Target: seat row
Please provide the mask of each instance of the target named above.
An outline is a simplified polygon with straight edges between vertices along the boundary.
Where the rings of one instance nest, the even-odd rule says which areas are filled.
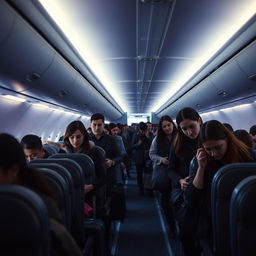
[[[216,173],[212,182],[211,195],[212,220],[213,228],[214,246],[213,250],[215,255],[221,256],[228,255],[238,256],[245,255],[255,255],[255,250],[256,238],[255,234],[256,226],[256,163],[236,163],[234,164],[230,164],[223,167]]]

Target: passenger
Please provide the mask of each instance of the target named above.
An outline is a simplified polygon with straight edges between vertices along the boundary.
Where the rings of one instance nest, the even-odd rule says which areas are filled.
[[[254,126],[251,126],[249,131],[250,135],[252,138],[254,142],[254,149],[256,149],[256,125],[252,125]]]
[[[224,126],[232,132],[234,131],[233,127],[228,123],[223,123]]]
[[[54,238],[52,241],[52,253],[55,255],[76,255],[82,255],[81,252],[76,243],[68,232],[62,224],[62,220],[61,215],[54,201],[55,199],[54,195],[51,191],[43,175],[34,169],[28,167],[27,165],[25,156],[22,147],[18,141],[12,136],[7,134],[0,134],[0,184],[20,185],[28,188],[32,190],[38,194],[42,199],[47,207],[48,213],[50,218],[51,232]]]
[[[85,184],[84,188],[85,194],[97,189],[106,183],[106,173],[105,160],[101,153],[95,149],[93,142],[89,141],[89,137],[86,129],[81,121],[72,121],[67,127],[64,136],[64,149],[69,153],[82,153],[87,155],[93,160],[95,167],[96,180],[94,184]],[[86,201],[91,204],[91,194],[86,196]]]
[[[28,162],[29,162],[35,159],[47,158],[50,156],[48,152],[43,148],[43,144],[42,143],[41,138],[36,135],[30,134],[26,135],[21,139],[21,144],[23,148],[25,156]]]
[[[133,138],[131,148],[134,150],[136,170],[137,174],[137,184],[139,188],[141,194],[144,194],[144,191],[145,181],[143,181],[143,174],[147,174],[149,175],[151,171],[151,167],[149,161],[151,161],[149,157],[149,151],[151,144],[152,141],[149,135],[148,131],[147,126],[144,122],[140,122],[139,125],[139,132],[136,133]]]
[[[124,171],[126,168],[125,164],[124,163],[124,159],[127,154],[124,145],[123,139],[120,135],[119,137],[120,131],[120,130],[117,125],[118,124],[110,123],[109,125],[110,135],[112,135],[115,140],[116,143],[119,151],[121,155],[122,159],[120,163],[120,165],[122,172],[122,177],[124,180]]]
[[[191,182],[186,194],[187,195],[188,209],[186,216],[188,216],[190,222],[194,223],[195,225],[193,230],[200,240],[200,244],[207,245],[206,248],[212,248],[212,239],[211,206],[211,184],[213,177],[219,168],[227,164],[242,162],[251,162],[256,160],[251,149],[250,149],[243,143],[235,137],[231,131],[218,121],[214,120],[204,123],[201,129],[199,138],[200,146],[197,151],[196,156],[194,160],[195,162],[190,170]],[[206,255],[210,255],[209,251]]]
[[[202,120],[200,116],[197,111],[192,108],[185,108],[178,112],[176,119],[176,122],[178,126],[178,134],[169,154],[169,163],[168,167],[169,171],[168,173],[170,178],[172,182],[171,199],[173,206],[175,217],[178,223],[179,229],[179,233],[180,237],[183,247],[185,255],[193,255],[198,253],[198,249],[195,244],[193,230],[185,228],[183,228],[184,208],[184,192],[187,188],[189,180],[189,170],[190,162],[195,155],[198,147],[198,139],[200,128],[202,124]]]
[[[169,163],[169,156],[170,148],[175,138],[177,133],[177,129],[173,121],[170,117],[166,115],[167,116],[162,116],[159,122],[157,136],[153,140],[150,148],[149,155],[153,163],[153,172],[152,179],[153,189],[161,191],[161,206],[164,212],[169,228],[170,236],[173,237],[176,231],[172,207],[170,201],[171,181],[168,176],[168,172],[167,168]]]
[[[107,175],[108,194],[109,193],[110,193],[111,188],[116,182],[116,177],[115,166],[119,164],[121,162],[122,158],[120,154],[117,146],[113,137],[105,133],[104,132],[104,119],[105,119],[103,115],[99,113],[96,113],[91,116],[91,124],[92,134],[91,138],[95,145],[99,146],[103,148],[106,154]]]
[[[248,132],[245,130],[242,129],[234,131],[234,133],[235,137],[242,141],[246,145],[250,148],[253,148],[254,147],[254,143],[252,138]]]

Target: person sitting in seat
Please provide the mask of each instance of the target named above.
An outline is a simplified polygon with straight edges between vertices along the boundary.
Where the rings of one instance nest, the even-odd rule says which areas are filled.
[[[57,206],[55,197],[43,175],[35,169],[28,167],[22,147],[18,141],[12,136],[8,134],[0,134],[0,184],[17,185],[26,187],[32,190],[40,196],[45,204],[49,215],[52,245],[51,255],[65,256],[72,255],[81,256],[82,254],[78,246],[62,223],[61,214]]]
[[[49,157],[49,153],[45,150],[44,150],[42,142],[40,137],[36,135],[30,134],[26,135],[21,139],[21,144],[23,148],[24,153],[27,160],[29,162],[35,159],[47,158]]]

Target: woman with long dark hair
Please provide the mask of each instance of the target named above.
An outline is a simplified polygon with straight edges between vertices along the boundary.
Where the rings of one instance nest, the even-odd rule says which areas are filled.
[[[172,182],[171,199],[173,206],[175,218],[178,222],[180,238],[183,246],[184,252],[187,255],[192,255],[197,253],[197,249],[193,240],[193,235],[189,230],[183,229],[184,205],[184,192],[186,191],[189,181],[189,168],[190,162],[195,155],[198,147],[198,139],[200,128],[202,124],[202,120],[200,116],[197,111],[192,108],[185,108],[180,110],[176,117],[176,121],[178,128],[178,133],[173,146],[172,145],[169,157],[168,173],[170,178]]]
[[[189,206],[187,216],[193,216],[193,223],[197,223],[195,232],[197,231],[199,238],[206,243],[208,248],[212,248],[212,234],[210,198],[211,192],[211,184],[213,177],[218,170],[218,169],[227,164],[234,163],[255,161],[256,160],[252,150],[241,141],[235,137],[233,133],[217,120],[212,120],[204,123],[200,131],[199,142],[199,147],[196,154],[195,162],[190,170],[191,180],[191,184],[186,192],[187,200]]]
[[[170,150],[170,148],[174,140],[177,133],[177,129],[173,121],[170,116],[166,115],[161,117],[158,125],[158,129],[157,136],[153,140],[150,148],[149,155],[153,163],[153,170],[152,181],[153,189],[157,190],[161,192],[161,205],[163,209],[168,223],[170,235],[174,237],[175,231],[175,223],[173,217],[173,213],[172,208],[170,202],[170,196],[171,182],[169,178],[167,173],[167,169],[169,162],[168,157]]]

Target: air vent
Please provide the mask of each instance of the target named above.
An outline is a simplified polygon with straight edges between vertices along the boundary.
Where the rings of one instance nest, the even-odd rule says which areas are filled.
[[[27,74],[25,78],[27,80],[25,81],[32,82],[40,79],[40,77],[41,77],[38,73],[34,72],[33,73]]]
[[[218,94],[219,96],[223,97],[223,98],[227,96],[229,94],[225,91],[219,91]]]
[[[63,90],[58,93],[60,97],[63,97],[68,95],[70,93],[68,91],[64,90]]]
[[[251,75],[247,78],[253,81],[256,81],[256,74],[252,74],[254,75]]]

